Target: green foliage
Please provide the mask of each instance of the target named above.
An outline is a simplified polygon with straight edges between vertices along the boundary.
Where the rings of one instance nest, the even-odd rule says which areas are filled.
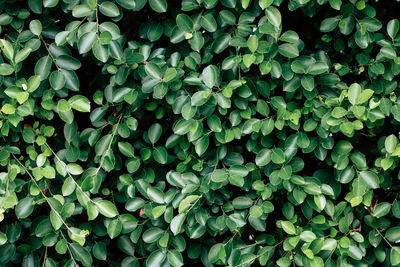
[[[177,1],[155,0],[0,0],[0,266],[187,266],[191,264],[198,266],[400,266],[400,246],[399,157],[400,107],[398,77],[400,73],[398,1],[382,0],[187,0]]]

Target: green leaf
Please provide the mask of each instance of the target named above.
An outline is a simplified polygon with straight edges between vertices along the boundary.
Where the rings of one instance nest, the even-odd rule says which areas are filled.
[[[15,54],[15,60],[14,58],[15,63],[19,63],[26,59],[28,57],[32,50],[31,48],[27,47],[28,48],[24,48],[17,52],[16,56]]]
[[[210,88],[214,87],[217,83],[217,70],[215,66],[212,65],[205,67],[201,75],[201,77],[205,85],[209,88]]]
[[[66,168],[69,173],[73,175],[79,175],[83,173],[83,168],[79,165],[75,163],[71,163],[67,165]]]
[[[7,63],[0,63],[0,75],[7,76],[13,73],[14,71],[14,67]]]
[[[117,6],[117,5],[110,1],[104,1],[99,5],[99,9],[102,14],[109,17],[116,17],[120,15],[120,12]]]
[[[337,26],[339,22],[339,18],[337,17],[333,17],[331,18],[327,18],[322,21],[320,25],[320,31],[323,32],[330,32],[334,30]]]
[[[50,73],[52,62],[51,58],[48,56],[44,56],[37,61],[34,71],[36,75],[40,76],[40,81],[47,79]]]
[[[246,209],[252,206],[253,204],[253,200],[251,198],[244,196],[239,196],[241,197],[237,197],[233,200],[232,204],[235,209]]]
[[[272,150],[271,157],[272,162],[276,164],[283,164],[285,161],[285,157],[284,153],[281,148],[277,148]]]
[[[382,47],[380,51],[381,54],[386,57],[390,59],[395,59],[397,56],[396,52],[393,48],[389,47]]]
[[[124,155],[131,158],[135,157],[134,153],[134,149],[132,145],[130,143],[126,142],[118,142],[118,147],[120,152]]]
[[[32,20],[29,24],[29,28],[32,33],[37,36],[41,36],[40,35],[42,32],[42,25],[40,21],[38,20]]]
[[[4,54],[8,59],[12,61],[14,57],[14,51],[13,47],[10,42],[4,39],[0,39],[0,47]]]
[[[256,59],[255,55],[251,54],[247,54],[243,56],[243,62],[248,69],[253,63],[254,63]]]
[[[161,164],[166,164],[168,161],[168,154],[167,150],[163,147],[161,146],[157,146],[159,147],[155,147],[153,151],[153,156],[155,160],[156,161]]]
[[[181,253],[177,250],[169,250],[167,256],[168,262],[173,266],[183,266],[184,264],[183,258]]]
[[[80,95],[76,95],[72,97],[68,100],[68,101],[72,108],[78,111],[83,112],[90,112],[90,103],[89,99],[84,96]]]
[[[253,35],[249,37],[247,41],[247,46],[252,53],[253,53],[257,50],[258,46],[258,37],[255,35]]]
[[[152,78],[156,80],[161,80],[162,78],[162,72],[159,66],[154,63],[150,62],[145,65],[145,70],[147,74],[148,75]]]
[[[385,142],[385,146],[386,152],[391,153],[393,153],[395,150],[397,146],[398,142],[398,140],[396,136],[392,134],[391,136],[386,137]]]
[[[170,228],[173,234],[176,235],[180,233],[183,223],[186,218],[186,213],[182,213],[177,215],[172,219],[172,220],[170,224]]]
[[[226,170],[220,169],[216,169],[218,170],[214,170],[214,171],[211,175],[211,181],[215,182],[216,183],[220,183],[225,182],[228,178],[228,174]]]
[[[361,260],[363,256],[362,252],[359,247],[355,245],[351,245],[349,248],[349,256],[355,260],[359,261],[360,260]]]
[[[255,218],[256,218],[260,217],[263,213],[263,211],[261,207],[256,205],[254,206],[252,206],[249,211],[250,215],[251,216]]]
[[[166,254],[164,253],[160,250],[155,250],[157,251],[152,252],[148,258],[147,258],[146,262],[146,266],[161,266],[163,261],[165,260]]]
[[[384,216],[390,212],[391,208],[391,204],[387,202],[381,202],[383,203],[379,203],[375,208],[373,214],[374,217],[380,218]]]
[[[191,33],[193,29],[194,24],[193,23],[192,19],[187,15],[182,13],[183,14],[178,14],[176,17],[176,22],[178,27],[183,31],[189,33]]]
[[[313,232],[309,231],[303,231],[300,235],[300,239],[303,241],[307,242],[311,242],[317,238],[315,234]]]
[[[95,243],[92,249],[93,255],[96,259],[102,260],[106,260],[107,256],[107,252],[106,245],[102,242],[98,242],[96,243]]]
[[[209,32],[215,32],[217,28],[217,23],[214,18],[211,14],[206,14],[201,17],[200,24],[203,28]]]
[[[90,15],[94,12],[89,6],[85,4],[80,4],[82,5],[77,5],[72,9],[72,13],[73,17],[78,18],[80,18],[85,17]]]
[[[385,236],[390,242],[399,242],[400,240],[400,227],[398,226],[390,228],[386,231]]]
[[[99,213],[108,218],[113,218],[118,215],[119,215],[118,211],[115,205],[111,202],[107,200],[101,200],[94,202],[94,203],[98,209]]]
[[[264,166],[268,164],[271,160],[271,156],[272,152],[270,149],[262,149],[257,155],[255,161],[256,165],[259,166]]]
[[[50,75],[49,81],[51,86],[54,90],[58,90],[63,88],[65,86],[66,82],[66,80],[62,72],[60,71],[53,71]]]
[[[122,225],[119,219],[114,219],[108,224],[107,229],[107,233],[111,239],[113,239],[119,235],[121,233],[122,229]]]
[[[6,114],[10,115],[15,113],[15,107],[10,104],[5,104],[1,109],[1,113],[2,111],[5,115]]]
[[[112,141],[112,135],[110,134],[108,134],[104,136],[96,143],[95,149],[96,155],[98,155],[99,156],[104,154],[110,145]]]
[[[149,0],[150,7],[156,12],[161,13],[163,13],[167,11],[167,9],[168,5],[166,0]]]
[[[329,3],[332,8],[336,10],[340,10],[342,4],[342,0],[329,0]]]
[[[175,68],[168,68],[165,72],[163,77],[163,81],[166,82],[168,82],[175,78],[177,74],[177,72]]]
[[[78,45],[79,53],[81,54],[89,52],[92,48],[97,38],[96,32],[87,32],[79,38]]]
[[[58,57],[57,56],[56,61],[57,65],[62,68],[66,70],[76,70],[80,68],[81,66],[81,62],[75,58],[71,56],[67,55],[62,55]]]
[[[259,4],[260,8],[264,9],[271,5],[273,2],[273,0],[259,0]]]
[[[347,110],[341,107],[335,107],[332,111],[332,116],[335,118],[341,118],[346,116],[348,112]]]
[[[59,1],[60,0],[43,0],[43,6],[46,8],[51,8],[57,6],[57,5]]]
[[[387,31],[388,35],[392,38],[392,41],[396,36],[399,30],[399,26],[400,24],[398,19],[393,19],[389,21],[387,25]]]
[[[279,49],[278,50],[281,55],[287,58],[294,58],[299,56],[299,52],[298,48],[294,45],[292,44],[287,43],[279,45]]]
[[[329,70],[329,66],[324,62],[320,61],[312,64],[308,69],[307,73],[311,75],[319,75],[328,71]]]
[[[282,221],[281,224],[283,229],[286,233],[290,235],[294,235],[296,234],[296,230],[293,224],[289,221]]]
[[[59,215],[58,216],[54,210],[51,210],[50,213],[50,221],[54,229],[57,230],[63,225],[63,222]]]
[[[223,245],[224,244],[219,243],[214,245],[210,248],[208,255],[208,260],[212,263],[214,263],[220,259],[224,258],[226,255],[225,249]]]
[[[156,227],[153,227],[147,230],[143,233],[143,241],[146,243],[152,243],[156,241],[164,234],[164,230],[161,229]]]
[[[7,241],[7,238],[6,234],[5,234],[2,232],[0,232],[0,245],[4,245]]]
[[[382,24],[378,19],[369,17],[366,17],[359,22],[362,26],[364,26],[367,31],[370,32],[375,32],[380,30],[382,26]]]
[[[90,253],[87,250],[77,243],[70,243],[69,246],[73,255],[74,256],[76,260],[80,261],[83,265],[84,266],[92,266],[92,257]]]
[[[393,266],[399,265],[400,263],[400,248],[395,246],[391,248],[390,255],[390,261]]]
[[[159,123],[155,123],[151,125],[148,131],[148,137],[151,143],[154,144],[158,141],[161,136],[162,132],[162,127]]]
[[[329,239],[324,240],[323,244],[321,248],[321,250],[332,250],[336,248],[337,246],[337,240],[332,238],[327,238]]]
[[[163,213],[164,215],[165,209],[166,211],[166,206],[164,205],[160,205],[162,206],[158,206],[152,209],[152,215],[156,218],[160,217]]]
[[[265,9],[265,12],[269,22],[276,27],[279,28],[281,27],[281,23],[282,17],[281,19],[281,14],[278,9],[273,6],[270,6]]]
[[[359,174],[361,178],[370,188],[374,189],[379,188],[379,178],[374,172],[370,171],[361,171]]]
[[[149,198],[153,201],[160,204],[164,204],[165,203],[164,199],[164,195],[162,191],[156,188],[150,187],[149,187],[146,192]]]
[[[326,203],[326,199],[324,195],[320,194],[318,195],[314,195],[314,201],[317,206],[320,210],[323,210],[325,207]]]
[[[203,136],[195,142],[195,151],[198,156],[201,156],[206,152],[209,145],[209,137],[207,136]]]
[[[223,51],[229,46],[229,42],[231,38],[230,34],[226,33],[225,33],[220,36],[214,41],[212,49],[216,54],[220,54]]]
[[[361,86],[359,84],[355,83],[353,83],[349,88],[348,93],[348,97],[349,101],[352,105],[356,105],[360,96],[361,92]]]
[[[34,208],[33,199],[29,197],[25,197],[27,198],[20,199],[17,204],[15,208],[15,213],[18,219],[24,219],[26,218],[33,212]]]
[[[68,196],[72,194],[75,191],[76,185],[74,181],[71,177],[67,177],[64,181],[64,182],[62,186],[62,192],[63,196]]]

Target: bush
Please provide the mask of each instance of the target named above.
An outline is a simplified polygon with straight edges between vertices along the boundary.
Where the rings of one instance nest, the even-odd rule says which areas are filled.
[[[339,0],[186,0],[178,1],[156,0],[32,0],[26,1],[0,0],[0,136],[0,266],[179,266],[184,265],[275,266],[388,266],[400,264],[400,204],[399,200],[400,110],[398,76],[400,72],[398,12],[400,5],[397,1]]]

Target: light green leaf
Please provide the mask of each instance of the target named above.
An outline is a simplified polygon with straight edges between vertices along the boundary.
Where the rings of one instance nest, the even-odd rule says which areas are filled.
[[[110,1],[104,1],[99,5],[99,9],[102,14],[109,17],[116,17],[120,15],[120,12],[117,5]]]
[[[273,6],[270,6],[266,8],[265,12],[269,22],[276,27],[279,28],[281,27],[281,20],[282,22],[281,14],[279,10]]]
[[[31,32],[37,36],[39,36],[41,34],[42,30],[42,25],[40,21],[38,20],[32,20],[29,24],[29,28]]]
[[[15,60],[14,58],[15,63],[19,63],[26,59],[29,55],[31,53],[32,49],[28,47],[27,47],[17,52],[17,54],[15,56]]]
[[[150,62],[145,65],[145,70],[147,74],[148,75],[152,78],[156,80],[161,80],[162,78],[162,72],[159,66],[154,63]]]
[[[293,224],[289,221],[282,221],[281,224],[284,231],[290,235],[294,235],[296,234],[296,230]]]
[[[163,13],[167,11],[167,9],[168,5],[166,0],[149,0],[150,7],[156,12],[161,13]]]
[[[211,65],[205,67],[201,75],[201,77],[205,85],[209,88],[211,88],[215,86],[217,82],[217,70],[215,66]]]
[[[160,204],[164,204],[165,203],[164,199],[164,195],[162,191],[158,189],[153,187],[149,187],[147,190],[147,194],[150,199],[155,202]]]
[[[294,58],[299,56],[299,52],[298,48],[294,45],[292,44],[287,43],[279,45],[279,49],[278,50],[281,55],[287,58]]]
[[[155,123],[151,125],[148,131],[148,137],[151,143],[154,144],[158,141],[161,136],[162,132],[162,127],[159,123]]]
[[[387,25],[387,31],[388,35],[392,38],[392,41],[396,36],[399,30],[399,24],[400,24],[398,19],[393,19],[389,21]]]
[[[176,267],[183,266],[184,264],[183,258],[181,253],[177,250],[169,250],[167,256],[168,261],[171,265]]]
[[[172,220],[170,224],[170,228],[173,234],[176,235],[180,233],[183,223],[186,217],[186,213],[182,213],[177,215],[176,215]]]
[[[361,171],[359,174],[361,178],[370,188],[374,189],[379,188],[379,178],[374,172],[370,171]]]
[[[360,96],[361,92],[361,86],[359,84],[355,83],[353,83],[349,88],[348,93],[348,97],[349,101],[352,105],[356,105]]]
[[[79,38],[78,45],[79,53],[81,54],[86,53],[91,50],[97,38],[96,32],[87,32]]]
[[[100,213],[104,216],[108,218],[112,218],[118,215],[119,215],[118,211],[115,205],[111,202],[107,200],[101,200],[94,202]]]
[[[12,61],[14,57],[14,51],[13,47],[10,42],[4,39],[0,39],[0,47],[4,54],[8,59]]]
[[[90,103],[89,99],[84,96],[80,95],[76,95],[72,97],[68,100],[68,101],[72,108],[78,111],[83,112],[90,112]]]
[[[385,142],[385,146],[386,152],[391,153],[393,153],[397,146],[398,142],[398,140],[396,136],[392,134],[393,135],[389,135],[391,136],[386,137]]]
[[[34,209],[33,198],[29,197],[28,197],[18,200],[18,202],[15,208],[15,213],[18,219],[24,219],[26,218],[32,213]]]
[[[306,242],[311,242],[317,238],[315,234],[313,232],[309,231],[303,231],[300,235],[300,239]]]
[[[392,265],[392,266],[396,266],[400,264],[400,247],[395,246],[391,248],[390,257],[390,261]]]
[[[83,173],[83,168],[79,165],[75,163],[71,163],[67,165],[66,164],[66,168],[69,173],[73,175],[79,175]]]

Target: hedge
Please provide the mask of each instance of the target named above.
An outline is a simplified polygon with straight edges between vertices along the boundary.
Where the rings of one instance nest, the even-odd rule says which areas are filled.
[[[0,0],[0,266],[215,266],[400,266],[400,204],[399,200],[400,106],[398,77],[400,70],[399,0],[181,0]]]

